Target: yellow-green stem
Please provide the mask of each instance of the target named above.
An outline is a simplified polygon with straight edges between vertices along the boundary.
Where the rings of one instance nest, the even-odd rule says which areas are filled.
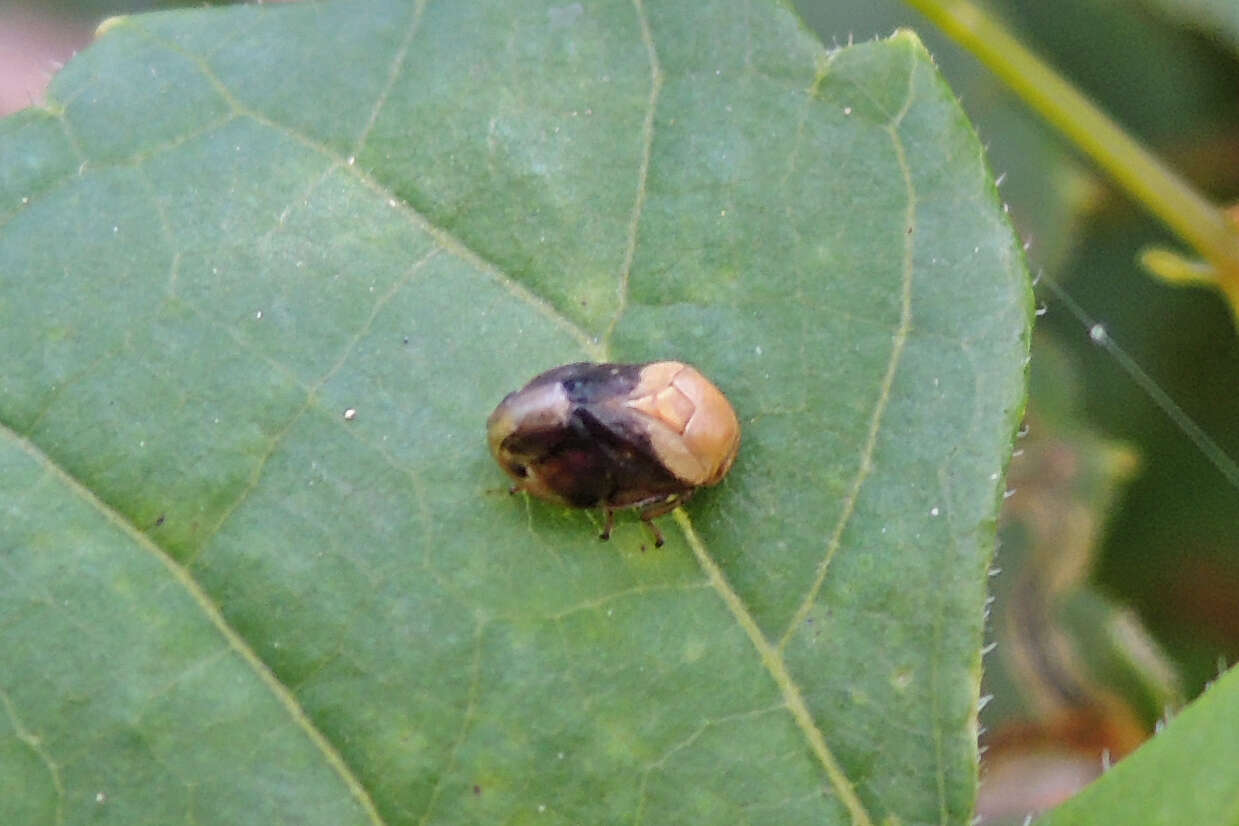
[[[1220,281],[1232,287],[1239,282],[1239,230],[1224,212],[1168,168],[1066,80],[1024,46],[987,12],[967,0],[906,0],[1007,83],[1027,103],[1092,158],[1133,196],[1216,268]]]

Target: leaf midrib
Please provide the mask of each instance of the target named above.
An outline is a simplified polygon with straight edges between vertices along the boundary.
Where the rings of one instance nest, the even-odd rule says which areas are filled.
[[[803,734],[834,788],[840,800],[851,815],[854,826],[872,826],[872,820],[850,781],[827,744],[824,735],[814,720],[798,684],[793,680],[781,652],[770,643],[739,596],[731,586],[696,532],[688,515],[681,506],[674,511],[674,516],[698,562],[713,587],[749,638],[760,657],[764,668],[768,671],[779,689],[798,729]]]

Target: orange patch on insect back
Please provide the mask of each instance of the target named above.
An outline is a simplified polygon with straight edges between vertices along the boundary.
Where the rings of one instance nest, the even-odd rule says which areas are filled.
[[[628,401],[627,405],[659,420],[678,433],[683,433],[696,409],[692,401],[682,392],[674,386],[669,386],[656,393]]]
[[[686,366],[674,377],[672,386],[681,391],[695,412],[683,432],[685,442],[694,455],[713,459],[699,483],[714,484],[721,480],[733,463],[739,448],[740,434],[739,422],[729,402],[719,389],[692,367]]]

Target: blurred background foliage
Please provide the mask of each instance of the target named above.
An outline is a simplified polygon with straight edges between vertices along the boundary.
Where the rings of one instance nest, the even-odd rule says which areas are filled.
[[[1017,446],[1000,536],[990,629],[996,648],[986,658],[985,761],[981,808],[991,823],[1054,803],[1139,743],[1179,704],[1197,695],[1239,652],[1239,486],[1162,411],[1043,283],[1038,292],[1043,311],[1034,343],[1027,434]],[[1159,282],[1136,265],[1140,251],[1152,245],[1183,247],[974,60],[898,0],[794,0],[802,17],[828,46],[885,35],[904,25],[920,33],[977,127],[1017,229],[1027,241],[1031,269],[1070,294],[1229,457],[1239,457],[1239,348],[1234,315],[1217,292]],[[1208,196],[1223,204],[1239,200],[1239,3],[1229,0],[995,0],[984,7]],[[75,50],[86,46],[100,18],[185,4],[162,0],[0,0],[0,113],[38,101],[48,78]]]

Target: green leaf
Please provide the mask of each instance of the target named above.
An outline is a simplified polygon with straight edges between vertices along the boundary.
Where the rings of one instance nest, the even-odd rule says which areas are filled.
[[[48,107],[0,123],[0,504],[0,690],[4,708],[2,822],[53,810],[66,821],[238,823],[967,822],[975,794],[975,727],[983,601],[1003,469],[1021,410],[1030,310],[1026,271],[972,131],[914,35],[828,52],[780,6],[611,2],[584,5],[334,3],[247,7],[122,19],[56,78]],[[484,446],[484,419],[502,396],[545,367],[581,359],[645,360],[671,357],[693,361],[734,399],[746,432],[735,471],[667,523],[668,545],[656,552],[637,520],[622,520],[609,544],[597,542],[598,517],[512,496]]]
[[[1096,208],[1104,192],[1100,182],[1062,138],[989,70],[935,27],[926,25],[926,20],[904,0],[795,0],[794,7],[824,43],[854,42],[886,35],[902,27],[920,27],[917,31],[985,144],[988,164],[1001,182],[1000,190],[1018,234],[1028,242],[1029,269],[1055,273],[1074,248],[1084,217]],[[1053,9],[1049,14],[1062,15],[1062,9]]]
[[[1239,824],[1239,777],[1233,768],[1239,763],[1239,740],[1232,735],[1239,727],[1239,670],[1233,669],[1171,721],[1165,730],[1072,799],[1037,821],[1038,826],[1068,826],[1072,824],[1119,823],[1155,826],[1188,823]]]

